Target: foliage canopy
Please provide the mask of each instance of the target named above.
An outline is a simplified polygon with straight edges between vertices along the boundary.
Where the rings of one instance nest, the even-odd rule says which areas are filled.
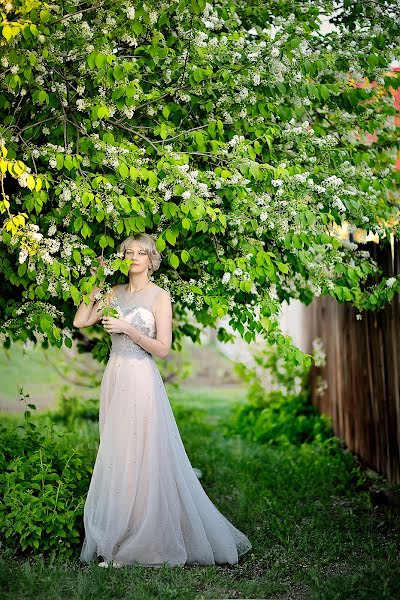
[[[202,0],[128,2],[103,0],[93,3],[70,0],[51,3],[31,0],[2,3],[0,98],[1,244],[0,336],[6,346],[14,339],[37,340],[44,344],[71,345],[72,320],[82,295],[87,300],[95,280],[89,270],[101,248],[108,265],[97,276],[108,276],[106,288],[127,278],[128,265],[117,252],[117,244],[129,235],[144,231],[153,234],[164,259],[157,282],[171,291],[175,304],[175,340],[186,334],[198,340],[199,326],[214,325],[219,317],[229,314],[231,325],[250,343],[258,332],[280,347],[281,355],[296,362],[309,361],[279,330],[277,319],[282,300],[297,298],[308,305],[314,296],[330,294],[340,302],[351,301],[361,311],[383,305],[400,289],[399,280],[382,277],[378,285],[366,285],[367,278],[378,270],[368,252],[338,235],[343,224],[379,235],[382,243],[399,234],[398,206],[394,192],[400,174],[393,168],[398,148],[396,110],[391,93],[399,88],[399,72],[388,70],[399,48],[399,28],[394,17],[399,2],[325,2],[215,0],[212,5]],[[106,333],[101,329],[94,353],[101,360],[107,355]],[[336,30],[321,34],[321,15],[332,15]],[[229,341],[230,335],[219,327],[218,338]]]

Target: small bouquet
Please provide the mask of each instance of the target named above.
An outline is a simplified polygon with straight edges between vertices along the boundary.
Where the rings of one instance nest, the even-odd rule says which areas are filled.
[[[109,316],[120,319],[124,317],[121,310],[119,306],[114,297],[108,302],[107,303],[104,299],[99,308],[103,308],[104,314],[104,316]]]

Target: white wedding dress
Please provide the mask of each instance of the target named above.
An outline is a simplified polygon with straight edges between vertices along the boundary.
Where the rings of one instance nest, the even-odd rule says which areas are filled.
[[[84,509],[85,537],[80,556],[80,561],[89,562],[101,557],[107,561],[148,566],[195,564],[208,565],[219,563],[237,564],[239,556],[253,548],[249,539],[222,515],[206,494],[187,456],[158,367],[151,354],[138,345],[126,334],[111,334],[112,350],[101,382],[99,420],[100,442]],[[133,296],[123,284],[117,287],[112,303],[120,309],[120,315],[148,336],[156,338],[156,325],[152,310],[154,298],[161,288],[154,285]]]

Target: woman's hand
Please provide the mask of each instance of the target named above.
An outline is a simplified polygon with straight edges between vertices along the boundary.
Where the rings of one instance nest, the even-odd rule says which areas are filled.
[[[102,323],[106,330],[110,333],[127,333],[127,322],[122,319],[115,318],[110,316],[103,316]]]
[[[99,287],[95,286],[92,290],[89,297],[92,302],[95,302],[96,296],[100,289]],[[95,276],[97,274],[98,266],[97,268],[92,266],[90,269],[91,276]],[[98,257],[98,258],[100,262],[100,266],[106,266],[106,262],[102,256]]]
[[[95,267],[91,266],[90,268],[90,272],[92,276],[95,276],[99,267]],[[106,266],[106,262],[102,256],[96,258],[100,259],[99,260],[100,264],[100,266]]]

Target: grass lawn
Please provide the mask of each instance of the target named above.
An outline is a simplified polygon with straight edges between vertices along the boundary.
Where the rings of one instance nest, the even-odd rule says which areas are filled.
[[[1,598],[24,600],[96,599],[100,600],[135,599],[203,600],[237,598],[250,599],[393,600],[400,597],[400,514],[393,508],[385,506],[374,507],[371,502],[365,473],[361,472],[348,452],[327,447],[311,446],[263,446],[244,441],[238,436],[223,436],[223,430],[235,396],[229,391],[207,396],[196,390],[170,390],[169,394],[183,440],[192,465],[202,470],[201,483],[209,496],[223,514],[248,536],[253,545],[252,550],[240,559],[239,565],[164,567],[156,570],[135,566],[109,570],[81,563],[77,560],[59,563],[46,560],[40,555],[27,559],[12,559],[4,553],[0,564],[0,582]],[[97,426],[94,422],[92,435],[97,435]]]

